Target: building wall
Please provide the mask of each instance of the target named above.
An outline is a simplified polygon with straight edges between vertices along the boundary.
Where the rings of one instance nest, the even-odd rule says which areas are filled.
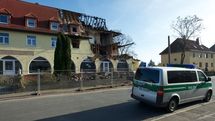
[[[20,62],[22,66],[22,70],[23,74],[28,74],[29,72],[29,66],[33,59],[40,57],[47,59],[51,66],[53,72],[54,62],[54,52],[55,48],[51,47],[51,38],[57,36],[51,35],[38,34],[34,33],[35,34],[25,32],[9,31],[0,30],[1,33],[8,33],[9,35],[9,44],[7,45],[0,45],[0,58],[2,58],[6,56],[11,56],[15,58]],[[94,55],[91,50],[91,46],[90,45],[89,40],[80,40],[80,44],[79,48],[73,48],[71,44],[71,58],[75,65],[75,69],[77,73],[80,72],[80,68],[82,61],[88,58],[86,57],[93,57]],[[32,35],[36,36],[36,40],[37,42],[35,47],[30,47],[26,45],[27,34],[28,35]],[[95,62],[97,72],[101,71],[100,70],[101,61],[97,59]],[[136,68],[133,65],[132,60],[132,58],[131,60],[127,60],[128,65],[129,63],[129,67],[132,71]],[[115,71],[117,70],[117,66],[118,62],[117,60],[110,60],[112,63]],[[98,36],[95,37],[98,38]]]
[[[181,52],[177,53],[171,53],[170,58],[170,63],[175,64],[180,64],[181,60]],[[164,67],[165,66],[168,64],[168,54],[164,54],[162,55],[161,56],[161,63]],[[185,52],[185,56],[184,63],[189,63],[189,56],[186,55],[189,55],[189,52]]]
[[[0,54],[0,58],[7,56],[11,56],[16,58],[17,59],[18,59],[22,66],[23,72],[25,74],[29,72],[29,66],[32,60],[36,58],[37,57],[43,57],[47,59],[53,68],[53,56],[54,48],[51,47],[51,37],[54,37],[49,35],[44,35],[28,33],[26,31],[26,33],[10,31],[5,31],[1,30],[0,32],[7,33],[9,34],[9,44],[7,45],[0,45],[1,50],[0,48],[1,53]],[[36,42],[37,40],[36,47],[31,47],[26,44],[27,35],[32,35],[36,36]],[[14,52],[19,52],[18,54]]]
[[[185,57],[184,64],[196,64],[198,68],[203,69],[201,70],[205,70],[205,63],[208,63],[208,71],[215,71],[215,55],[214,53],[202,52],[185,52]],[[180,64],[181,54],[181,52],[177,53],[171,53],[171,63],[174,64]],[[164,54],[162,55],[161,56],[161,64],[164,66],[166,66],[168,62],[168,54]],[[208,53],[208,58],[206,58],[205,54]],[[202,57],[200,57],[200,53],[202,53]],[[213,54],[213,58],[211,58],[211,54]],[[195,53],[195,57],[194,58],[193,53]],[[201,62],[202,66],[200,68],[200,64]],[[211,63],[213,63],[213,67],[212,68]]]
[[[208,55],[208,57],[205,56],[206,52],[194,52],[190,52],[190,63],[195,64],[200,68],[204,70],[205,70],[206,66],[206,63],[208,63],[208,67],[207,67],[209,71],[215,71],[215,66],[214,68],[215,60],[215,56],[214,58],[215,54],[213,53],[207,53]],[[213,63],[213,67],[212,68],[211,63]],[[195,57],[192,55],[195,53]],[[202,54],[202,57],[200,57],[200,54]],[[211,54],[213,54],[213,57],[211,57]],[[203,66],[200,66],[200,62],[201,64]]]
[[[29,71],[29,66],[32,60],[38,57],[43,57],[48,60],[51,65],[51,66],[53,70],[54,63],[53,65],[54,57],[54,52],[55,48],[51,47],[51,38],[56,36],[49,35],[35,34],[19,32],[11,31],[6,31],[0,30],[0,32],[9,34],[9,44],[7,45],[0,45],[0,58],[2,58],[6,56],[10,56],[14,57],[19,60],[22,66],[23,70],[22,70],[24,74],[27,74]],[[75,64],[76,69],[76,73],[80,71],[80,68],[81,62],[89,56],[93,57],[93,53],[91,52],[90,45],[88,40],[81,40],[80,43],[80,47],[78,48],[72,48],[71,51],[72,56],[71,58]],[[27,35],[32,35],[36,36],[36,40],[37,42],[36,47],[30,47],[26,45],[26,41]],[[18,54],[16,53],[14,53],[14,51],[19,52]]]

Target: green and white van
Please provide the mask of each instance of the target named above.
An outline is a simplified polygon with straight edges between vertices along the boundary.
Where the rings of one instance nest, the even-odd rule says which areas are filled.
[[[185,103],[199,100],[210,101],[213,92],[212,91],[212,85],[211,78],[207,77],[204,73],[204,72],[198,69],[177,68],[175,67],[151,67],[147,68],[138,68],[136,72],[134,81],[133,82],[132,92],[131,97],[138,100],[142,102],[149,103],[159,107],[166,107],[168,112],[173,112],[177,108],[178,104],[182,104]]]

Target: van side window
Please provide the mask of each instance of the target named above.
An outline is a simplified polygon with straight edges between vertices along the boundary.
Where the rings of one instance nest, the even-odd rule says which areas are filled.
[[[139,68],[136,72],[135,79],[141,81],[155,83],[159,83],[159,72],[160,71],[151,69],[143,68]]]
[[[206,81],[207,79],[205,75],[200,71],[198,71],[199,82],[200,81]]]
[[[168,83],[180,83],[193,82],[197,82],[197,78],[196,73],[195,71],[168,71],[167,73],[168,79]]]

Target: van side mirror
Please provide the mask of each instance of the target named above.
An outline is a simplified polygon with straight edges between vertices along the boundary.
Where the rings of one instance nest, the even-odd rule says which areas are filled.
[[[211,78],[209,76],[206,81],[206,82],[211,81]]]

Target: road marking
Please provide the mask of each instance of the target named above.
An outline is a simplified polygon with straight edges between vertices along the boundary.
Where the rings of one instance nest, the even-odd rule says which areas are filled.
[[[176,112],[170,114],[166,114],[161,117],[154,119],[150,120],[153,121],[157,121],[171,116],[181,113],[186,112],[193,109],[203,106],[208,104],[213,103],[215,102],[215,100],[214,100],[212,101],[211,101],[207,103],[194,105],[195,106],[190,106],[184,109],[176,111]],[[215,113],[214,114],[210,114],[213,115],[215,114]],[[209,115],[209,116],[210,116],[211,115]]]

